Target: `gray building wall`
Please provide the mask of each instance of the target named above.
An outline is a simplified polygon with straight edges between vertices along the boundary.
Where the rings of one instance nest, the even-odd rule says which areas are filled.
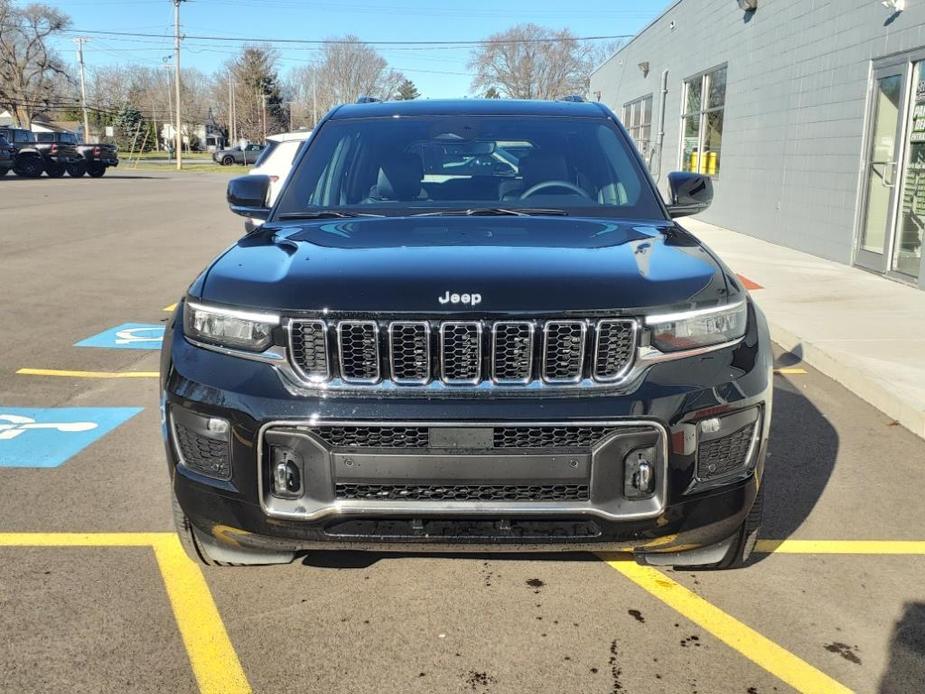
[[[736,0],[679,0],[591,76],[591,91],[621,116],[623,103],[653,93],[653,141],[657,136],[662,71],[669,70],[664,146],[652,166],[664,191],[666,173],[680,168],[680,135],[683,80],[715,66],[728,65],[721,167],[713,207],[701,216],[706,221],[839,262],[850,263],[853,259],[856,208],[864,154],[864,133],[872,59],[925,46],[925,0],[906,0],[907,10],[893,18],[879,0],[759,0],[759,7],[750,17],[738,8]],[[647,78],[637,66],[645,61],[651,66]]]

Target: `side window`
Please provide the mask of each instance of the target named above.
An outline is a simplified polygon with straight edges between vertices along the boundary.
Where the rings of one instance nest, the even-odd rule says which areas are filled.
[[[14,134],[14,141],[20,143],[29,143],[34,142],[33,136],[29,131],[21,130],[17,130]]]
[[[47,133],[41,132],[36,134],[36,138],[37,142],[44,143],[54,142],[55,138],[53,133]]]
[[[648,162],[653,148],[651,140],[652,126],[653,96],[649,94],[623,105],[623,123],[644,159]]]
[[[682,116],[681,141],[681,170],[704,174],[714,177],[719,176],[721,165],[722,143],[727,74],[726,65],[685,81],[683,98],[684,112]]]

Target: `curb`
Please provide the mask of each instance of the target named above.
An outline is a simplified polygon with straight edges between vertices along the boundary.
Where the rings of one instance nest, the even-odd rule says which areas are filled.
[[[851,366],[837,356],[830,353],[824,348],[803,339],[779,325],[768,317],[768,322],[772,340],[786,350],[798,352],[803,361],[837,382],[897,422],[917,436],[925,440],[925,411],[892,392],[862,369]]]

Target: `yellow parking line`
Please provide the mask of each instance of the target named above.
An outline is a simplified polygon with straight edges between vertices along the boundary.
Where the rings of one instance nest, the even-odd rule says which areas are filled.
[[[250,687],[227,633],[202,572],[187,556],[175,535],[157,541],[154,545],[154,550],[177,623],[201,692],[205,694],[230,694],[250,692]]]
[[[808,374],[807,370],[802,368],[781,368],[773,370],[775,374],[784,375],[791,375]]]
[[[153,549],[177,625],[199,687],[204,694],[247,694],[251,690],[202,572],[185,554],[175,533],[0,533],[0,546],[27,547],[149,547]]]
[[[16,373],[22,375],[61,377],[80,378],[118,379],[127,378],[159,378],[159,372],[155,371],[133,371],[117,372],[95,371],[54,370],[48,369],[21,368]]]
[[[167,306],[162,309],[165,312],[172,312],[176,309],[177,303],[174,303]]]
[[[766,539],[756,542],[755,551],[761,553],[814,554],[847,554],[870,555],[925,555],[925,541],[878,541],[856,540],[778,540]]]
[[[746,625],[721,610],[656,569],[636,564],[632,559],[625,560],[606,560],[608,564],[642,588],[753,662],[801,692],[814,692],[829,694],[852,691],[843,685]]]

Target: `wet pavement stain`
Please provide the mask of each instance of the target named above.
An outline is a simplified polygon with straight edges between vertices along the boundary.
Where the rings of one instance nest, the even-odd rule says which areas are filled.
[[[622,675],[622,669],[617,662],[618,650],[617,641],[616,639],[611,642],[610,651],[611,655],[608,661],[611,669],[612,683],[612,691],[614,693],[623,691],[623,686],[620,679]]]
[[[486,688],[495,683],[495,678],[487,673],[483,672],[470,671],[467,676],[466,683],[472,691],[476,691],[482,688]]]
[[[628,610],[628,614],[632,616],[637,622],[641,623],[645,623],[645,618],[639,610],[635,609]]]
[[[826,650],[832,653],[836,653],[848,661],[858,665],[863,664],[857,653],[859,649],[857,645],[853,646],[840,642],[834,642],[823,646]]]
[[[699,636],[695,635],[692,635],[687,638],[680,641],[681,647],[687,647],[690,643],[697,647],[701,646]]]
[[[543,581],[537,578],[531,578],[526,581],[526,583],[529,587],[539,589],[537,588],[541,588],[546,585]]]

